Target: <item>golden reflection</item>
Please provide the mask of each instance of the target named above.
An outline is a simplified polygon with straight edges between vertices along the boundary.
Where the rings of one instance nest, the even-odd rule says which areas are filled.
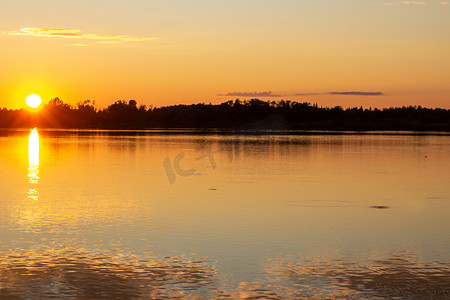
[[[395,252],[379,252],[373,251],[368,259],[361,260],[356,257],[347,257],[329,256],[328,252],[301,257],[290,256],[268,259],[265,269],[273,280],[270,284],[276,287],[286,287],[285,292],[294,296],[293,298],[344,299],[448,299],[448,292],[450,285],[450,267],[448,263],[435,260],[431,261],[407,251]],[[259,289],[254,289],[250,296],[255,297],[255,291],[259,293]]]
[[[29,182],[32,186],[29,189],[28,194],[28,198],[34,200],[39,200],[39,194],[38,190],[35,185],[37,185],[39,181],[39,135],[36,128],[31,131],[29,136],[28,149],[29,166],[28,171],[28,178]]]
[[[2,260],[0,260],[0,299],[29,299],[31,294],[36,299],[64,298],[79,299],[189,299],[212,298],[219,292],[215,290],[214,280],[217,272],[214,263],[205,261],[190,261],[182,257],[178,258],[172,257],[140,259],[136,257],[114,253],[110,255],[108,251],[93,252],[76,249],[65,248],[61,245],[56,245],[50,250],[43,248],[2,253]]]

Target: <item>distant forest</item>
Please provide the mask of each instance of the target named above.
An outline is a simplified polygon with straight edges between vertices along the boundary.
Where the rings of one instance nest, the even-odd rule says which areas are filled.
[[[9,110],[4,108],[0,110],[0,128],[28,128],[32,127],[45,128],[78,129],[142,129],[165,128],[197,128],[240,129],[315,130],[379,130],[450,131],[450,110],[437,108],[433,109],[416,106],[412,106],[397,108],[374,109],[331,107],[323,107],[305,102],[301,103],[293,101],[265,101],[254,99],[242,101],[238,99],[214,105],[202,103],[198,104],[168,106],[155,108],[137,104],[136,100],[124,101],[118,101],[103,109],[96,108],[95,102],[87,100],[73,106],[63,102],[59,98],[55,98],[35,112],[24,109],[18,110]]]

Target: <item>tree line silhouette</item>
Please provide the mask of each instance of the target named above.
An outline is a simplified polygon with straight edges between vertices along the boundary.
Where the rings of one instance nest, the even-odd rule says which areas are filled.
[[[17,110],[9,110],[5,108],[0,110],[0,128],[27,128],[31,127],[71,129],[141,129],[164,128],[210,128],[233,129],[270,129],[333,130],[402,130],[425,131],[433,130],[450,131],[450,110],[438,108],[425,108],[420,106],[396,107],[377,109],[357,107],[344,109],[340,106],[332,107],[320,107],[316,104],[306,102],[302,103],[288,100],[272,101],[263,101],[258,99],[244,100],[232,100],[218,104],[200,104],[165,106],[156,108],[138,104],[135,100],[124,101],[120,100],[102,109],[98,108],[94,101],[87,100],[72,106],[56,97],[36,112],[23,109]]]

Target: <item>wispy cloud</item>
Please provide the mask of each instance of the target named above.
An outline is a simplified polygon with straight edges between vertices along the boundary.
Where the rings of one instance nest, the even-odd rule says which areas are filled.
[[[46,37],[57,37],[62,38],[81,39],[85,39],[96,40],[102,43],[112,43],[143,41],[153,40],[157,38],[149,37],[136,37],[125,35],[102,35],[87,33],[82,33],[81,30],[73,29],[49,28],[21,28],[21,30],[5,32],[9,35],[23,36]]]
[[[219,94],[216,96],[228,96],[247,97],[279,97],[283,95],[274,94],[272,91],[267,91],[265,92],[231,92],[224,94]]]
[[[263,92],[231,92],[223,94],[219,94],[216,96],[221,96],[244,97],[279,97],[292,95],[290,96],[304,96],[327,95],[336,95],[357,96],[381,96],[386,95],[382,92],[360,91],[347,91],[339,92],[335,91],[331,92],[313,92],[299,93],[291,94],[287,95],[275,94],[271,91],[267,91]]]
[[[327,94],[334,95],[349,95],[366,96],[380,96],[385,95],[381,92],[367,92],[355,91],[352,91],[348,92],[331,92]]]
[[[403,1],[403,4],[410,5],[426,5],[427,3],[423,1]]]
[[[297,93],[293,95],[298,96],[302,96],[321,95],[338,95],[357,96],[381,96],[385,95],[384,93],[380,92],[374,92],[356,91],[346,91],[342,92],[334,92],[314,93],[315,92],[307,93]]]
[[[442,1],[438,3],[430,3],[426,1],[402,1],[399,3],[402,3],[404,5],[410,5],[408,6],[414,5],[418,6],[431,5],[447,5],[450,3],[446,1]],[[391,2],[386,2],[382,4],[386,6],[393,6],[397,4],[395,4]]]

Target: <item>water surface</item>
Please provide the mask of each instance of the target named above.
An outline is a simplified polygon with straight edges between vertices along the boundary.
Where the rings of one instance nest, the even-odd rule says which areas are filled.
[[[147,131],[138,132],[90,131],[2,130],[0,134],[0,249],[1,253],[0,297],[24,299],[74,297],[89,299],[186,297],[213,298],[359,298],[382,297],[446,299],[450,296],[450,241],[448,237],[450,202],[450,136],[444,134],[416,135],[401,133],[372,134],[274,133],[258,134]]]

